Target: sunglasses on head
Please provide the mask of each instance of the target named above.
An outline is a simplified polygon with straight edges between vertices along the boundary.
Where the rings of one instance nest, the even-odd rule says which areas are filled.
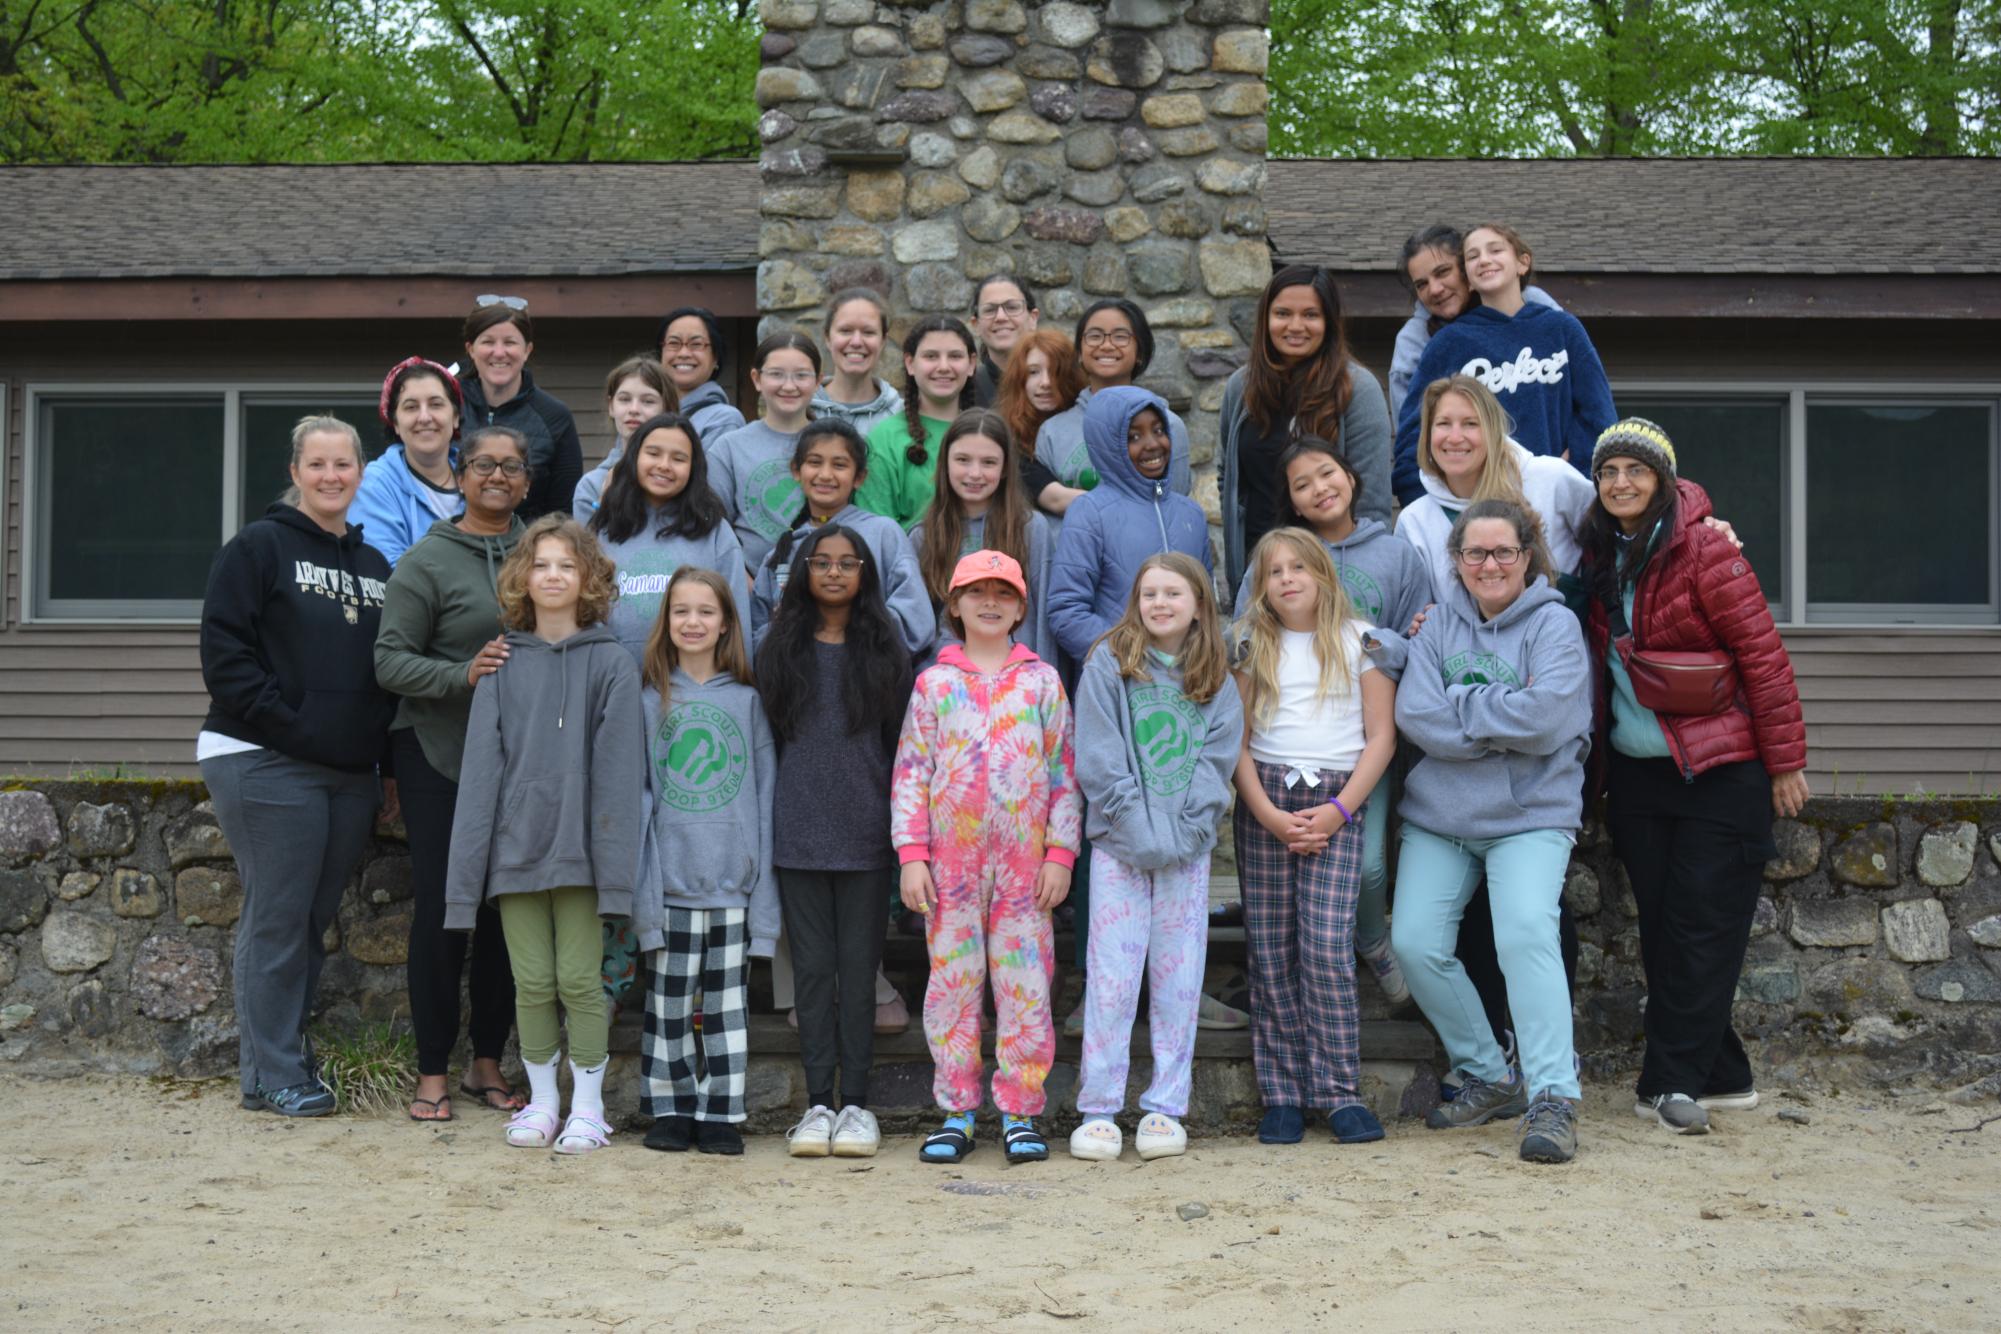
[[[482,309],[497,305],[501,305],[520,312],[526,312],[528,308],[527,299],[516,296],[496,294],[476,295],[475,302],[476,309]]]

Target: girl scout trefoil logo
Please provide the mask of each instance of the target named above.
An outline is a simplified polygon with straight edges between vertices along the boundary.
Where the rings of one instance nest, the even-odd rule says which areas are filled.
[[[727,806],[741,789],[747,769],[747,746],[738,724],[720,709],[696,701],[674,707],[656,735],[653,763],[661,802],[683,812],[708,812]]]
[[[1187,788],[1200,758],[1203,738],[1201,713],[1175,688],[1161,685],[1143,685],[1132,689],[1131,702],[1135,744],[1140,760],[1140,775],[1143,785],[1151,791],[1169,795]]]

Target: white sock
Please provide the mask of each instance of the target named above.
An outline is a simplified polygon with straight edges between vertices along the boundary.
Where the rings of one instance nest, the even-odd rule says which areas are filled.
[[[573,1082],[571,1113],[588,1115],[600,1121],[604,1119],[603,1084],[608,1062],[589,1069],[582,1068],[571,1062],[570,1066]]]
[[[523,1067],[530,1084],[530,1104],[555,1111],[560,1110],[561,1102],[558,1081],[558,1061],[552,1057],[548,1062],[539,1064],[524,1059]]]

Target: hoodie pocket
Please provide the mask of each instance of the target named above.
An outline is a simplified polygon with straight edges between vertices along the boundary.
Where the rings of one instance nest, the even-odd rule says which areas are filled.
[[[580,832],[589,829],[583,781],[576,774],[525,781],[516,785],[492,834],[494,868],[523,868],[566,857],[581,850],[575,846]]]
[[[307,689],[290,719],[279,731],[285,753],[339,769],[355,771],[372,768],[380,757],[393,711],[382,696],[374,690],[327,690]]]

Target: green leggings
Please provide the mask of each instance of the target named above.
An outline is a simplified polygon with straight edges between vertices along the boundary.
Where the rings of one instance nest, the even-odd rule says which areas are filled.
[[[560,1039],[557,1004],[559,996],[567,1019],[570,1060],[586,1070],[604,1064],[608,1057],[609,1013],[600,975],[604,941],[595,888],[584,886],[529,893],[505,893],[496,899],[515,980],[518,1035],[523,1060],[540,1065],[556,1058]]]

